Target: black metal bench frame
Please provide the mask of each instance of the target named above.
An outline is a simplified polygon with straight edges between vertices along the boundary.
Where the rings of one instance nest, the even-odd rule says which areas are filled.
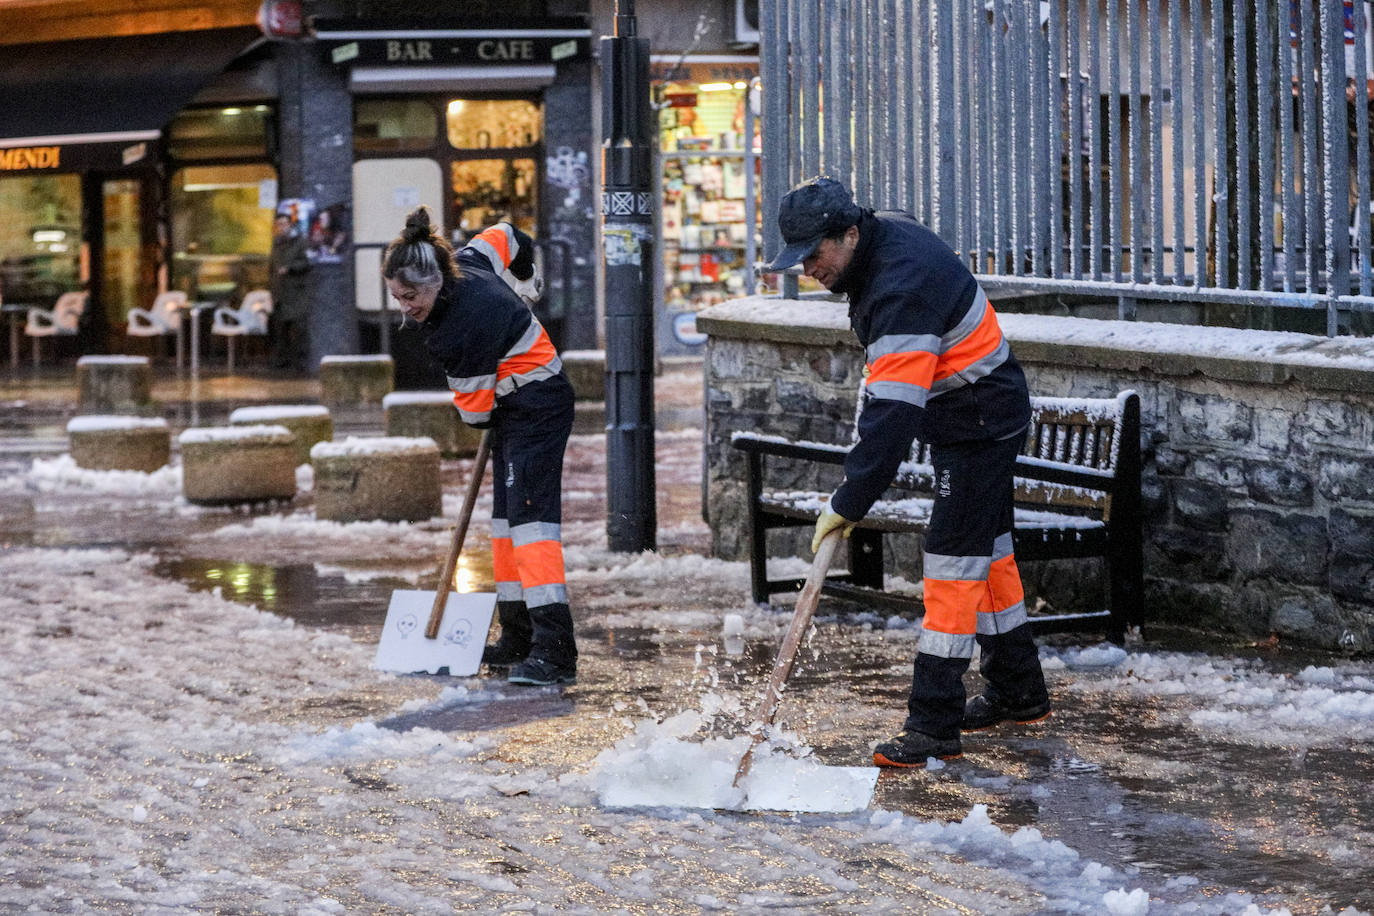
[[[1012,535],[1018,560],[1103,557],[1108,579],[1108,607],[1102,611],[1030,616],[1035,634],[1073,630],[1101,631],[1114,642],[1123,643],[1127,628],[1144,628],[1139,395],[1127,390],[1113,399],[1032,398],[1033,419],[1016,470],[1016,506],[1101,520],[1101,527],[1065,527],[1017,522]],[[766,604],[772,594],[799,590],[805,579],[767,577],[767,534],[769,530],[813,526],[817,510],[766,497],[764,457],[771,456],[842,466],[849,446],[791,442],[764,435],[736,432],[732,445],[746,453],[751,539],[751,585],[754,601]],[[849,571],[827,575],[824,593],[898,611],[923,610],[921,599],[884,592],[883,533],[925,532],[925,519],[895,511],[886,496],[852,532]],[[896,490],[929,494],[933,482],[927,446],[917,441],[892,486]]]

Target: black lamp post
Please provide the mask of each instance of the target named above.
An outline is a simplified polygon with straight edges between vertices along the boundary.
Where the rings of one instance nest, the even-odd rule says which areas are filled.
[[[637,37],[633,0],[617,0],[614,36],[600,39],[603,74],[603,234],[605,265],[607,470],[607,528],[609,549],[630,552],[656,549],[653,384],[654,354],[653,278],[657,249],[653,216],[652,141],[654,135],[650,102],[649,41]]]

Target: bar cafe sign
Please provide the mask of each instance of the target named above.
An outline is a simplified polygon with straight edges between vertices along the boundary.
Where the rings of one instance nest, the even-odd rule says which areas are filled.
[[[507,34],[486,33],[456,37],[398,37],[358,39],[335,44],[330,49],[331,63],[360,66],[455,66],[530,64],[545,64],[587,58],[590,53],[590,39],[586,37],[517,32]]]

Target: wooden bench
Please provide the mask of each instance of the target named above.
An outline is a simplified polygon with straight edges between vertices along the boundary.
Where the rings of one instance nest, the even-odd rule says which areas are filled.
[[[1032,422],[1016,468],[1014,547],[1018,561],[1104,557],[1108,582],[1108,607],[1099,611],[1051,615],[1030,615],[1034,633],[1096,629],[1120,644],[1128,627],[1144,628],[1143,587],[1140,422],[1139,396],[1131,390],[1109,399],[1032,398]],[[850,570],[829,575],[823,588],[826,594],[899,610],[923,609],[919,598],[885,592],[882,541],[884,533],[925,533],[930,516],[933,476],[928,447],[917,440],[889,490],[851,534]],[[765,456],[842,466],[850,446],[788,441],[779,437],[737,431],[732,444],[746,453],[751,532],[751,582],[754,601],[766,603],[772,594],[799,589],[805,580],[767,578],[767,535],[770,530],[812,526],[830,492],[766,490]]]

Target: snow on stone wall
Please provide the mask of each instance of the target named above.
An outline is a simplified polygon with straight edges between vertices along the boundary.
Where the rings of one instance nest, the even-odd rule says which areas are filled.
[[[1374,651],[1374,340],[1010,314],[1001,322],[1036,396],[1102,398],[1131,387],[1141,394],[1144,456],[1145,560],[1148,617],[1256,636],[1271,635],[1319,646]],[[848,329],[844,303],[814,299],[798,301],[756,298],[733,301],[702,313],[697,326],[710,336],[706,364],[708,427],[706,509],[716,555],[736,559],[748,556],[744,455],[729,445],[738,430],[813,441],[848,443],[853,432],[854,392],[862,372],[862,353]],[[1022,565],[1030,595],[1064,611],[1102,605],[1101,567],[1094,560]],[[770,490],[833,488],[838,470],[770,459]],[[910,579],[919,579],[920,541],[889,538],[888,569]],[[809,533],[793,535],[770,533],[771,555],[809,557]]]

